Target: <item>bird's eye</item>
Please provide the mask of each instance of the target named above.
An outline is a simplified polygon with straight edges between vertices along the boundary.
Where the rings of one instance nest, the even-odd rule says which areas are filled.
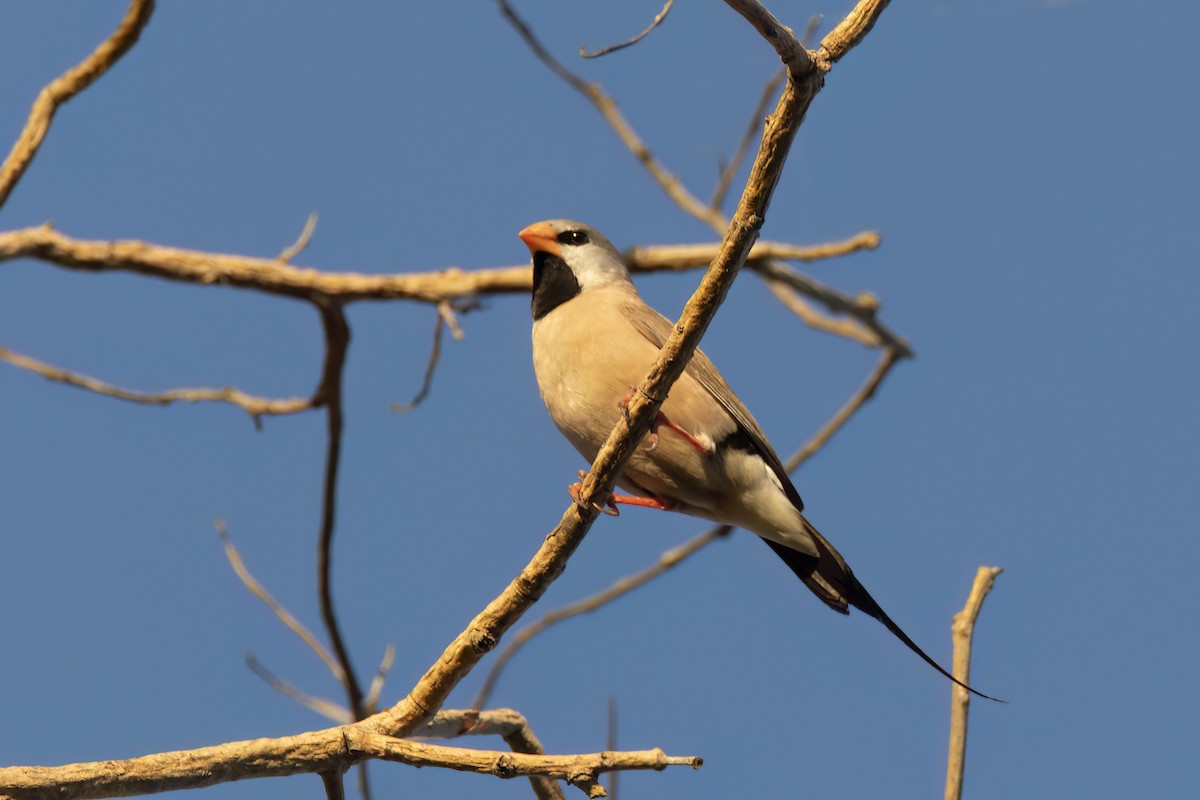
[[[581,230],[568,230],[557,235],[556,239],[561,244],[571,245],[575,246],[587,244],[589,240],[587,233]]]

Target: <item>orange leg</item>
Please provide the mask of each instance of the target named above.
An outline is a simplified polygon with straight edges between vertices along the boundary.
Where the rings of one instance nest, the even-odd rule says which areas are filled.
[[[596,510],[611,516],[619,516],[618,504],[643,507],[666,511],[673,510],[677,505],[676,501],[666,498],[648,497],[629,495],[612,494],[603,506],[593,504]],[[579,470],[578,477],[582,480],[569,486],[568,491],[573,500],[578,503],[583,479],[586,474],[583,470]]]
[[[664,426],[678,434],[699,452],[705,455],[711,455],[712,448],[700,441],[688,431],[674,422],[664,413],[664,412],[659,411],[646,437],[647,449],[652,451],[657,448],[659,441],[658,427]],[[619,403],[619,407],[628,419],[628,405],[631,398],[625,397]]]

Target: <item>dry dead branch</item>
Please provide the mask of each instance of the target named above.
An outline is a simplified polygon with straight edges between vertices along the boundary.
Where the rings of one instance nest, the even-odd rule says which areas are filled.
[[[953,656],[953,672],[956,678],[964,683],[968,683],[970,675],[970,661],[974,627],[984,601],[994,585],[995,579],[1003,570],[999,567],[980,566],[964,609],[954,615],[952,626]],[[946,787],[944,800],[960,800],[962,794],[970,694],[959,686],[953,686]]]

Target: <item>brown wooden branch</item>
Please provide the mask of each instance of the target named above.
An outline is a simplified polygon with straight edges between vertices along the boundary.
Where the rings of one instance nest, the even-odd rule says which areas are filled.
[[[327,413],[327,444],[322,491],[321,514],[317,550],[317,588],[321,617],[341,671],[349,707],[355,719],[360,719],[368,714],[363,703],[363,693],[356,674],[335,613],[332,588],[332,545],[335,528],[337,492],[337,478],[339,474],[343,421],[342,385],[346,355],[350,340],[350,330],[341,305],[335,302],[318,302],[317,306],[320,313],[325,337],[326,354],[320,386],[317,392]]]
[[[440,711],[419,733],[421,737],[442,738],[454,738],[467,735],[499,735],[515,753],[544,754],[544,749],[523,715],[511,709],[496,709],[487,711],[461,710]],[[541,776],[530,776],[530,781],[536,797],[540,800],[563,800],[563,793],[557,781]],[[616,747],[607,747],[612,752]]]
[[[161,753],[130,759],[72,764],[58,767],[10,767],[0,769],[0,797],[15,800],[50,800],[119,797],[209,786],[236,780],[313,773],[343,772],[352,765],[372,758],[421,767],[438,767],[508,778],[533,775],[571,782],[589,790],[600,773],[620,769],[660,770],[670,766],[701,767],[701,759],[694,757],[669,757],[659,749],[574,755],[543,755],[480,750],[440,746],[389,737],[357,726],[336,727],[282,738],[250,740],[191,750]]]
[[[974,627],[984,600],[994,585],[995,579],[1003,570],[999,567],[979,566],[969,597],[962,611],[955,613],[952,624],[953,656],[953,675],[964,684],[968,684],[970,676],[970,659]],[[958,685],[952,687],[952,699],[949,750],[945,796],[946,800],[960,800],[962,794],[970,694]]]
[[[472,708],[478,709],[487,704],[506,666],[529,641],[560,622],[592,612],[631,592],[663,574],[715,540],[728,535],[733,528],[726,525],[720,525],[709,529],[681,545],[667,550],[658,557],[654,564],[638,572],[621,578],[603,590],[580,600],[549,612],[515,634],[496,657],[472,703]]]
[[[218,519],[215,524],[227,558],[235,574],[245,587],[266,606],[285,626],[299,637],[325,664],[339,684],[344,681],[341,666],[333,656],[299,620],[277,601],[247,568],[239,552],[229,536],[227,527],[223,520]]]
[[[425,369],[421,386],[417,392],[409,402],[403,404],[397,403],[390,404],[390,409],[397,413],[406,413],[418,407],[426,398],[431,390],[434,376],[440,360],[442,343],[442,336],[445,326],[445,315],[439,312],[436,318],[432,338],[432,347]],[[440,309],[443,304],[438,304]]]
[[[25,125],[5,160],[0,166],[0,207],[2,207],[42,145],[58,108],[89,86],[107,72],[136,42],[151,17],[155,5],[153,0],[132,0],[124,17],[112,35],[81,62],[45,86],[34,101]],[[16,35],[14,31],[9,30],[8,36]]]
[[[674,0],[667,0],[662,9],[645,29],[629,39],[617,44],[603,47],[595,51],[589,51],[582,45],[579,50],[579,55],[583,58],[587,59],[600,57],[629,47],[641,41],[663,22],[673,5]]]
[[[880,245],[881,237],[876,231],[863,231],[846,239],[814,245],[800,245],[770,241],[758,241],[751,249],[747,262],[750,266],[761,261],[772,259],[796,260],[808,262],[833,258],[876,248]],[[637,246],[628,249],[622,254],[631,271],[638,272],[649,272],[666,270],[677,271],[688,270],[707,266],[716,256],[720,247],[719,243]]]
[[[823,39],[817,56],[830,64],[835,63],[860,42],[873,27],[884,9],[888,6],[890,0],[860,0],[847,16]]]
[[[775,259],[765,259],[752,264],[751,268],[770,283],[777,282],[818,301],[835,314],[847,314],[876,337],[877,341],[903,357],[913,357],[913,352],[907,341],[877,320],[880,304],[877,298],[867,293],[852,297],[818,283],[806,275]]]
[[[252,654],[247,654],[245,661],[247,667],[271,688],[293,702],[314,712],[337,724],[348,724],[355,721],[347,708],[328,699],[316,696],[302,690],[290,682],[279,677],[266,667]]]
[[[0,360],[35,373],[49,380],[77,387],[103,395],[127,401],[152,405],[168,405],[178,402],[226,402],[242,408],[260,426],[262,416],[286,415],[310,410],[315,407],[314,398],[269,398],[249,395],[231,387],[217,388],[177,388],[158,393],[149,393],[121,388],[91,377],[62,369],[0,346]]]
[[[748,126],[728,162],[721,170],[708,206],[715,211],[720,212],[733,179],[743,163],[751,145],[759,135],[763,117],[767,112],[771,100],[779,89],[786,75],[786,68],[782,68],[766,82],[749,120]]]
[[[667,170],[658,160],[622,114],[614,99],[606,93],[598,83],[590,83],[561,64],[541,43],[533,32],[506,0],[497,0],[502,15],[509,21],[537,58],[570,86],[585,97],[600,113],[622,142],[665,193],[685,211],[719,232],[724,231],[726,222],[722,214],[714,211],[687,189],[676,175]]]

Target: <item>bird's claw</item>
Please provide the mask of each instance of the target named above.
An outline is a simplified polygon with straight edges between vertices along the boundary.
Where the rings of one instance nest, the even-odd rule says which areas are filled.
[[[615,517],[621,515],[611,495],[604,505],[592,501],[589,507],[603,514]],[[568,493],[578,506],[585,507],[580,498],[582,487],[582,480],[586,474],[584,471],[580,470],[578,475],[581,481],[570,485],[568,488]]]

